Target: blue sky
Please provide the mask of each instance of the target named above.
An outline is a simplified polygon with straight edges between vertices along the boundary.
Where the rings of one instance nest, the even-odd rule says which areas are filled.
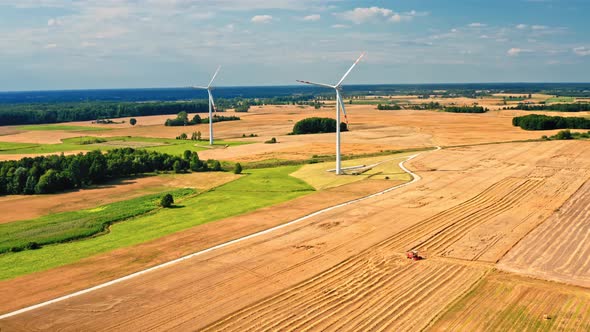
[[[295,78],[334,83],[363,50],[368,54],[346,83],[539,82],[590,82],[590,24],[587,17],[590,12],[590,0],[452,0],[347,1],[343,0],[144,0],[0,0],[0,91],[22,90],[146,87],[174,87],[206,83],[218,64],[223,66],[217,85],[274,85],[295,84]]]

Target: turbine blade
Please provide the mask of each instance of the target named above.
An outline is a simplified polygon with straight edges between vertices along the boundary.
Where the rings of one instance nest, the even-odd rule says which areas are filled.
[[[296,81],[302,83],[306,84],[318,86],[322,87],[331,88],[335,88],[335,86],[330,85],[321,83],[317,83],[306,81],[298,80]]]
[[[207,86],[208,88],[211,87],[211,86],[217,75],[221,67],[222,66],[218,66],[218,67],[213,76],[208,86]]]
[[[207,90],[208,92],[209,99],[212,105],[213,110],[216,114],[216,109],[214,101],[212,94],[210,90]]]
[[[346,125],[349,127],[349,124],[347,116],[345,109],[344,103],[341,96],[339,96],[338,101],[341,107],[340,107],[343,113]]]
[[[363,58],[365,54],[364,51],[359,57],[352,65],[344,75],[341,79],[336,85],[337,87],[341,85],[342,83],[352,70],[360,61]]]
[[[199,86],[191,86],[191,88],[196,89],[208,90],[207,89],[207,87]]]

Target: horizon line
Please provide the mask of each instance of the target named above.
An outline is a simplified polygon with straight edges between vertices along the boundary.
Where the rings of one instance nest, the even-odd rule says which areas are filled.
[[[409,86],[432,85],[479,85],[502,84],[524,84],[528,85],[541,84],[590,84],[590,82],[584,82],[544,81],[527,82],[523,81],[513,81],[511,82],[464,82],[430,83],[369,83],[343,84],[343,86]],[[175,87],[126,87],[104,88],[81,88],[49,89],[27,90],[0,90],[0,93],[17,93],[40,92],[55,92],[78,91],[96,91],[119,90],[143,90],[186,89],[188,90],[193,88],[189,86],[177,86]],[[215,86],[214,89],[225,88],[281,88],[298,87],[312,89],[321,89],[318,87],[307,86],[302,84],[279,84],[275,85],[233,85]]]

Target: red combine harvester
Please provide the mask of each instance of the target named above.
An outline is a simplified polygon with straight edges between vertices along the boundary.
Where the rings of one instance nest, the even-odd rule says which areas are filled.
[[[412,251],[408,251],[407,254],[406,253],[408,259],[412,259],[412,260],[416,261],[424,259],[422,256],[420,256],[418,251],[416,250],[410,250]]]

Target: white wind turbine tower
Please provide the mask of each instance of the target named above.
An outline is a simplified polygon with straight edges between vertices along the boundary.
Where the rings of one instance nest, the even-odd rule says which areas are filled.
[[[343,113],[346,120],[347,120],[344,103],[343,104],[341,93],[342,88],[342,84],[345,79],[356,65],[357,65],[366,53],[362,53],[360,56],[353,64],[336,85],[332,85],[320,83],[316,83],[307,81],[297,80],[298,82],[322,87],[331,88],[335,89],[336,95],[336,164],[335,173],[338,175],[342,174],[341,163],[341,146],[340,113],[340,108]]]
[[[211,90],[213,89],[212,84],[216,77],[221,67],[219,65],[207,87],[199,86],[193,86],[193,88],[198,89],[207,90],[209,103],[209,144],[212,145],[214,144],[213,131],[213,120],[212,111],[216,112],[213,98]]]

